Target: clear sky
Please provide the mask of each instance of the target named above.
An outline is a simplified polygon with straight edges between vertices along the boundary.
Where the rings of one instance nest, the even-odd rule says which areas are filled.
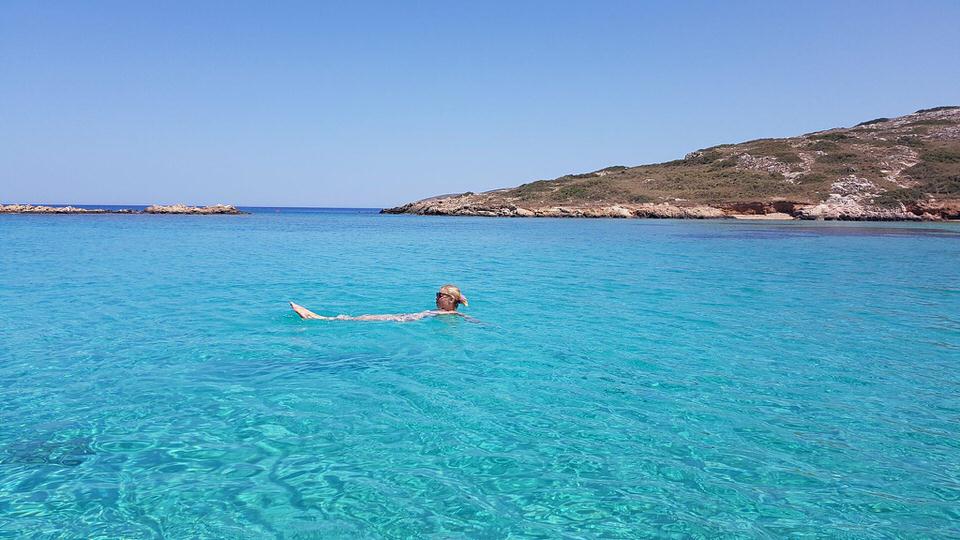
[[[386,206],[436,194],[490,189],[618,164],[633,165],[673,159],[699,147],[771,136],[787,136],[945,104],[960,104],[960,1],[660,2],[235,2],[53,2],[6,0],[0,3],[0,201],[96,204],[171,203],[316,206]]]

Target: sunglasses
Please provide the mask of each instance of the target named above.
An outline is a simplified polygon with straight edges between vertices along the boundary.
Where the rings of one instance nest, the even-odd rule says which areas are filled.
[[[455,298],[448,294],[444,293],[440,293],[438,292],[436,296],[438,300],[441,296],[442,296],[446,297],[452,300],[457,304],[461,303],[459,299]]]

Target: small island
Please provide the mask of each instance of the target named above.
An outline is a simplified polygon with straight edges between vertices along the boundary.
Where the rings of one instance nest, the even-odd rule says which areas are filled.
[[[220,204],[209,206],[191,206],[179,204],[173,205],[151,205],[144,210],[144,213],[151,214],[194,214],[205,215],[220,214],[237,215],[246,213],[239,210],[234,205],[224,205]]]
[[[152,205],[142,210],[126,208],[114,209],[92,208],[82,208],[71,206],[54,206],[23,204],[0,204],[0,214],[165,214],[188,215],[234,215],[247,214],[234,206],[220,204],[208,206],[193,206],[181,204],[169,205]]]
[[[506,217],[713,218],[911,221],[960,220],[960,106],[942,106],[895,118],[875,118],[848,128],[836,128],[795,137],[758,139],[737,144],[724,144],[688,153],[683,159],[651,165],[609,167],[583,174],[573,174],[550,180],[540,180],[510,188],[432,197],[385,210],[381,213],[398,214]]]

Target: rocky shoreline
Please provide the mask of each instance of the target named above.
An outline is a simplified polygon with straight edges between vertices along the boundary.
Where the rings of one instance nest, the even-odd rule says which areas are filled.
[[[960,219],[960,200],[930,201],[911,204],[902,204],[889,208],[866,205],[854,200],[838,198],[814,204],[801,202],[783,201],[742,203],[719,205],[690,204],[685,202],[628,204],[533,206],[527,207],[479,200],[477,195],[470,193],[422,200],[397,207],[380,210],[384,214],[409,214],[442,216],[588,218],[716,219],[734,218],[745,219],[826,220],[849,221],[939,221]]]
[[[0,204],[0,214],[165,214],[188,215],[238,215],[248,213],[239,210],[232,205],[193,206],[180,204],[170,205],[152,205],[143,210],[127,209],[80,208],[72,206],[55,207],[42,205],[20,204],[12,204],[6,205]]]

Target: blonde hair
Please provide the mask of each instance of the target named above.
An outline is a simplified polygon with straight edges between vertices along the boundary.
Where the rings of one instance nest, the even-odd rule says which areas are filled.
[[[466,298],[457,286],[450,284],[445,284],[439,290],[438,294],[443,294],[451,297],[456,301],[465,305],[469,305]]]

